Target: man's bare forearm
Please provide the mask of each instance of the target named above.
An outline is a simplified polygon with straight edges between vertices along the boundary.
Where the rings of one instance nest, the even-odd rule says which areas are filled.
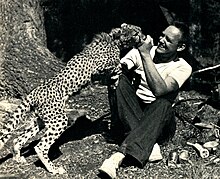
[[[149,52],[145,51],[139,50],[140,54],[143,64],[144,71],[145,73],[146,79],[150,88],[155,96],[159,96],[163,95],[167,93],[167,86],[165,82],[160,75],[157,70]]]

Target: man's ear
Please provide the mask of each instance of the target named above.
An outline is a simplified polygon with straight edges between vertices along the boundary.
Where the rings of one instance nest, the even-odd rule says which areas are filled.
[[[186,45],[184,44],[180,44],[177,49],[178,52],[183,51],[186,47]]]

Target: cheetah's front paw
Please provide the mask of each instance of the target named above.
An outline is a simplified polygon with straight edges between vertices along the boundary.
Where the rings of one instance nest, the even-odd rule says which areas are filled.
[[[65,169],[61,166],[62,167],[55,167],[53,163],[50,161],[49,162],[49,158],[44,156],[41,150],[36,146],[34,148],[39,158],[49,172],[53,174],[62,174],[66,173]]]
[[[56,170],[55,170],[51,173],[56,174],[65,174],[66,172],[66,170],[62,167],[56,167]]]

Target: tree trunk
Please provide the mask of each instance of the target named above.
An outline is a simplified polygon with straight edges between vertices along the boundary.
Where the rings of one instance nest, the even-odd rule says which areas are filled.
[[[40,0],[0,0],[0,97],[4,96],[13,97],[19,97],[24,95],[30,92],[34,88],[41,83],[46,79],[49,78],[59,71],[64,65],[50,52],[46,46],[46,36],[44,27],[44,23],[43,12],[40,5]]]
[[[201,32],[201,18],[200,20],[201,14],[201,9],[202,1],[200,0],[190,0],[190,12],[189,16],[190,28],[189,26],[190,33],[190,37],[191,41],[189,49],[191,54],[193,54],[194,57],[198,57],[200,52],[201,41],[202,37]]]

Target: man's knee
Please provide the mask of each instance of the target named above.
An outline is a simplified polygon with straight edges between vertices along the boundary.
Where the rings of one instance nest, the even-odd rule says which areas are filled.
[[[164,98],[160,98],[156,99],[153,103],[155,103],[153,104],[159,107],[163,107],[161,106],[172,108],[172,105],[170,101]]]

